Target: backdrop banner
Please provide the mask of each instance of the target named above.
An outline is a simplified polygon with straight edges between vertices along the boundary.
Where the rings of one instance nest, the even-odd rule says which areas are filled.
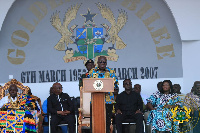
[[[0,60],[1,64],[0,75],[0,83],[6,83],[10,74],[14,78],[23,83],[65,82],[78,81],[80,76],[87,71],[84,65],[87,59],[92,59],[97,63],[97,58],[101,55],[106,56],[108,61],[108,67],[115,69],[118,79],[122,80],[126,78],[135,79],[177,78],[183,77],[182,62],[182,46],[180,37],[177,26],[170,10],[165,2],[161,0],[72,0],[16,0],[10,9],[4,21],[0,35]]]

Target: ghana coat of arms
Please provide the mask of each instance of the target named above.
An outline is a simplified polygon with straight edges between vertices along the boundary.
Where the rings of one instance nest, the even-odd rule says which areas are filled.
[[[117,21],[116,21],[113,13],[110,8],[106,5],[99,3],[96,4],[96,5],[100,12],[102,17],[108,21],[109,22],[108,24],[104,23],[99,26],[96,25],[93,19],[97,14],[96,13],[92,13],[88,7],[88,9],[86,14],[79,14],[85,18],[85,21],[82,27],[77,27],[79,26],[75,24],[70,27],[69,26],[72,20],[76,19],[77,14],[79,9],[82,5],[77,4],[68,8],[68,9],[63,20],[63,22],[61,22],[61,18],[59,16],[59,12],[55,12],[52,16],[51,19],[51,23],[54,28],[61,34],[61,37],[57,44],[53,47],[57,50],[60,51],[65,51],[65,55],[63,58],[66,63],[68,62],[72,62],[78,60],[84,60],[84,62],[88,59],[95,59],[96,62],[99,56],[106,56],[107,60],[116,61],[117,61],[119,57],[116,53],[116,49],[122,49],[126,47],[126,45],[123,41],[119,36],[118,34],[122,29],[126,23],[128,18],[127,13],[123,10],[118,10],[118,16]],[[77,45],[78,51],[74,50],[68,46],[70,45],[68,44],[73,44]],[[106,44],[110,45],[107,50],[103,50],[103,45],[104,45]],[[106,32],[105,34],[104,32],[104,28]]]

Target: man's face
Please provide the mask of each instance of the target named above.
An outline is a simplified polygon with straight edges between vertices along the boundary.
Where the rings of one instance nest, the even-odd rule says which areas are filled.
[[[178,94],[182,93],[180,92],[181,88],[180,85],[176,84],[174,84],[173,87],[173,92]]]
[[[53,93],[57,95],[60,95],[62,92],[62,85],[59,83],[54,83],[53,88]]]
[[[10,86],[9,91],[10,96],[13,98],[15,98],[17,95],[18,90],[16,86],[15,85],[11,85],[13,86]]]
[[[134,85],[134,90],[136,93],[140,93],[141,91],[141,86],[139,84],[135,84],[137,85]]]
[[[86,67],[88,71],[88,72],[93,68],[95,67],[94,63],[87,63]]]
[[[107,61],[106,57],[102,56],[101,55],[98,59],[98,63],[97,61],[99,69],[101,70],[105,70],[105,69],[107,65]]]
[[[129,80],[125,80],[123,83],[123,88],[124,86],[125,90],[130,90],[131,92],[132,88],[132,82]]]

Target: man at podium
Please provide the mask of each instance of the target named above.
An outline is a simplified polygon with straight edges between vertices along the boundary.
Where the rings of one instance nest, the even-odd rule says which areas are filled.
[[[98,66],[90,70],[88,77],[91,78],[114,78],[114,88],[116,89],[118,88],[118,84],[119,84],[115,73],[114,70],[108,67],[106,67],[107,65],[107,60],[105,56],[101,56],[99,57],[97,62]],[[106,133],[109,133],[110,129],[111,119],[112,115],[113,103],[115,103],[114,96],[115,95],[111,92],[109,92],[105,94],[106,113]]]

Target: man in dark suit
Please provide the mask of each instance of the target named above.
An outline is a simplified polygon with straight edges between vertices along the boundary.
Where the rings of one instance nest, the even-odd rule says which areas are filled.
[[[62,92],[62,85],[59,83],[54,83],[52,87],[53,87],[53,94],[49,96],[47,100],[48,100],[48,112],[51,113],[51,131],[52,133],[56,133],[57,131],[57,125],[62,121],[66,121],[64,122],[68,123],[69,131],[69,133],[74,133],[75,125],[75,119],[73,113],[72,115],[73,109],[73,104],[68,94]]]
[[[123,82],[123,86],[125,89],[125,91],[124,91],[117,96],[115,107],[116,111],[116,118],[115,116],[116,122],[117,132],[120,133],[122,133],[122,122],[127,119],[132,119],[135,123],[136,121],[136,133],[143,133],[143,116],[142,112],[143,108],[143,104],[142,99],[139,93],[137,93],[134,91],[132,91],[132,83],[130,79],[125,79]]]

